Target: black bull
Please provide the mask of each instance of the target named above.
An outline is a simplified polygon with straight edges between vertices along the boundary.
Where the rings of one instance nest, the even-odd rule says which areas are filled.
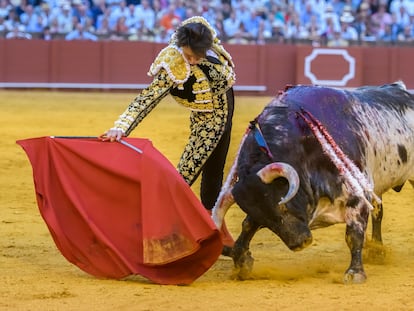
[[[247,215],[242,224],[242,231],[230,253],[242,279],[251,271],[253,262],[249,249],[249,243],[258,229],[267,228],[279,236],[291,250],[299,250],[312,243],[312,230],[338,223],[346,223],[346,241],[351,253],[351,263],[345,273],[344,282],[360,283],[366,280],[362,259],[362,251],[364,244],[368,219],[371,213],[373,225],[372,240],[381,244],[382,194],[392,188],[398,192],[406,181],[414,178],[414,98],[401,82],[376,87],[362,87],[352,91],[316,86],[297,86],[288,88],[269,103],[251,125],[243,138],[238,154],[213,211],[213,218],[217,226],[221,227],[225,213],[233,203],[237,203]]]

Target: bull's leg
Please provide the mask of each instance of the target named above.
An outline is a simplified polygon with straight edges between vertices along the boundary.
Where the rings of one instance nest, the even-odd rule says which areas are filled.
[[[256,223],[248,216],[244,220],[242,224],[242,231],[235,243],[232,255],[235,267],[237,278],[243,280],[249,278],[251,272],[253,267],[254,260],[249,249],[250,243],[253,237],[259,228],[260,226]]]
[[[365,257],[367,261],[378,264],[384,263],[386,255],[386,250],[382,242],[382,237],[381,226],[383,215],[383,207],[382,203],[378,203],[374,202],[373,205],[374,209],[371,211],[372,227],[372,237],[371,242],[367,240],[365,244],[364,251]]]
[[[381,226],[383,215],[383,207],[382,203],[373,203],[374,209],[371,213],[372,223],[372,241],[377,243],[382,244],[382,239]]]
[[[346,241],[351,253],[351,262],[349,267],[346,271],[344,277],[344,283],[363,283],[366,279],[366,275],[363,267],[362,256],[362,251],[364,244],[366,228],[369,217],[369,208],[367,204],[358,198],[354,198],[348,202],[347,214]]]

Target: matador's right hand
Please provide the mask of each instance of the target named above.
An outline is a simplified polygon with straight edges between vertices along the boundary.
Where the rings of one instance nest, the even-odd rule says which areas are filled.
[[[123,130],[122,130],[118,128],[112,128],[110,129],[98,137],[103,141],[108,141],[112,142],[116,141],[120,141],[125,134],[124,134]]]

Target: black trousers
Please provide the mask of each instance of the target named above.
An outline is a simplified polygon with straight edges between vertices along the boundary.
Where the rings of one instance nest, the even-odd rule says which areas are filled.
[[[217,146],[212,153],[203,166],[202,171],[200,190],[200,195],[201,201],[206,209],[211,210],[214,206],[222,187],[224,171],[224,168],[231,138],[232,121],[234,110],[234,93],[232,88],[227,91],[228,113],[226,126],[222,136]]]

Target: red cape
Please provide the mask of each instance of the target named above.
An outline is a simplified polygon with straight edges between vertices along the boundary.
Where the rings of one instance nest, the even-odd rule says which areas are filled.
[[[31,162],[38,206],[41,214],[48,227],[57,247],[66,259],[91,275],[109,278],[122,278],[132,274],[139,274],[159,284],[189,284],[206,272],[217,259],[223,248],[219,232],[201,203],[170,162],[147,139],[128,138],[123,140],[140,149],[142,153],[120,143],[103,142],[96,138],[63,138],[42,137],[17,141],[27,154]]]

